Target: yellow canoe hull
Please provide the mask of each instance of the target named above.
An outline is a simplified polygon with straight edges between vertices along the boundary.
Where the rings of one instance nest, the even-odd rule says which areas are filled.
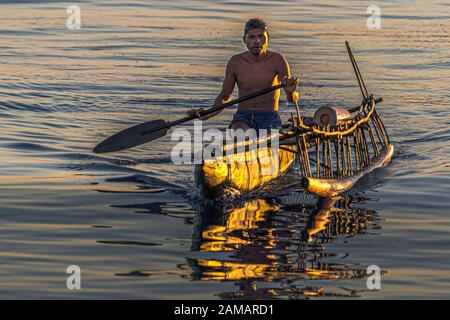
[[[208,198],[215,198],[219,197],[228,191],[234,194],[240,194],[255,191],[286,172],[294,162],[296,156],[294,152],[286,150],[295,150],[295,146],[284,146],[283,149],[267,147],[262,147],[228,156],[224,156],[212,159],[204,160],[202,165],[196,165],[195,170],[195,177],[197,188],[202,194]]]

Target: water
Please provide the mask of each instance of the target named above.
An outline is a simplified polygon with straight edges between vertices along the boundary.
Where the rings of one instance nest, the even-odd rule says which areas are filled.
[[[449,66],[450,56],[448,2],[436,0],[432,2],[408,1],[381,2],[382,30],[368,30],[366,24],[368,2],[348,1],[328,2],[298,1],[219,1],[80,1],[82,30],[67,30],[67,3],[54,1],[1,1],[0,20],[0,283],[0,298],[137,298],[141,299],[302,298],[450,298],[450,221],[448,217],[449,155]],[[193,166],[174,166],[170,161],[171,135],[152,143],[119,153],[96,155],[89,150],[105,137],[130,125],[154,119],[176,120],[189,106],[209,106],[220,89],[225,63],[232,54],[245,50],[241,40],[244,21],[255,16],[262,16],[272,24],[269,48],[285,54],[293,73],[301,78],[301,102],[307,115],[322,104],[333,102],[341,106],[357,106],[361,97],[343,43],[349,40],[371,93],[385,98],[379,109],[396,150],[391,166],[367,177],[355,192],[358,197],[319,207],[289,190],[283,196],[271,194],[229,205],[225,208],[206,208],[193,202]],[[72,292],[66,288],[66,267],[78,264],[82,273],[82,290]],[[367,290],[365,269],[371,265],[379,265],[383,272],[381,290]],[[234,110],[226,110],[203,126],[225,128]],[[280,104],[285,120],[288,113],[284,101]]]

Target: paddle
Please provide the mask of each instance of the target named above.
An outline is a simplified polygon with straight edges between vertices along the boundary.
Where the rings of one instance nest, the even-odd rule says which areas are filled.
[[[93,150],[94,153],[105,153],[123,150],[149,142],[165,136],[167,133],[169,128],[200,117],[196,114],[193,114],[172,122],[167,122],[162,119],[155,120],[147,122],[128,128],[113,135],[98,144]],[[228,102],[223,104],[217,105],[205,110],[198,112],[200,116],[204,116],[233,105],[262,95],[281,88],[285,86],[284,83],[269,87],[253,93]]]

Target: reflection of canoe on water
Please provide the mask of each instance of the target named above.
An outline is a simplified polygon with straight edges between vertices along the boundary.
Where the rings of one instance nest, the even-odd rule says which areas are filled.
[[[298,280],[340,280],[363,279],[368,275],[366,269],[345,258],[347,254],[343,252],[338,260],[328,258],[336,256],[336,251],[326,249],[343,238],[347,240],[354,235],[371,233],[372,228],[379,231],[379,220],[375,211],[361,208],[352,208],[352,202],[361,206],[367,200],[360,197],[339,197],[335,199],[322,199],[302,203],[303,194],[291,194],[286,197],[279,197],[271,199],[255,199],[237,204],[235,208],[229,204],[207,205],[199,212],[195,222],[191,251],[201,253],[196,257],[188,258],[193,280],[202,281],[234,281],[239,287],[239,292],[220,295],[227,298],[257,298],[295,294],[300,297],[311,296],[331,296],[338,295],[320,287],[276,286],[277,282],[294,284]],[[258,289],[256,281],[274,284]]]

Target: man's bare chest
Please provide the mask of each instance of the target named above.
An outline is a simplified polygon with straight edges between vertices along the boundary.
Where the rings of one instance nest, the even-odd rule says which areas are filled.
[[[238,66],[235,73],[237,82],[240,87],[255,87],[270,86],[273,82],[278,73],[275,66],[272,63],[267,62],[263,63],[243,63]]]

